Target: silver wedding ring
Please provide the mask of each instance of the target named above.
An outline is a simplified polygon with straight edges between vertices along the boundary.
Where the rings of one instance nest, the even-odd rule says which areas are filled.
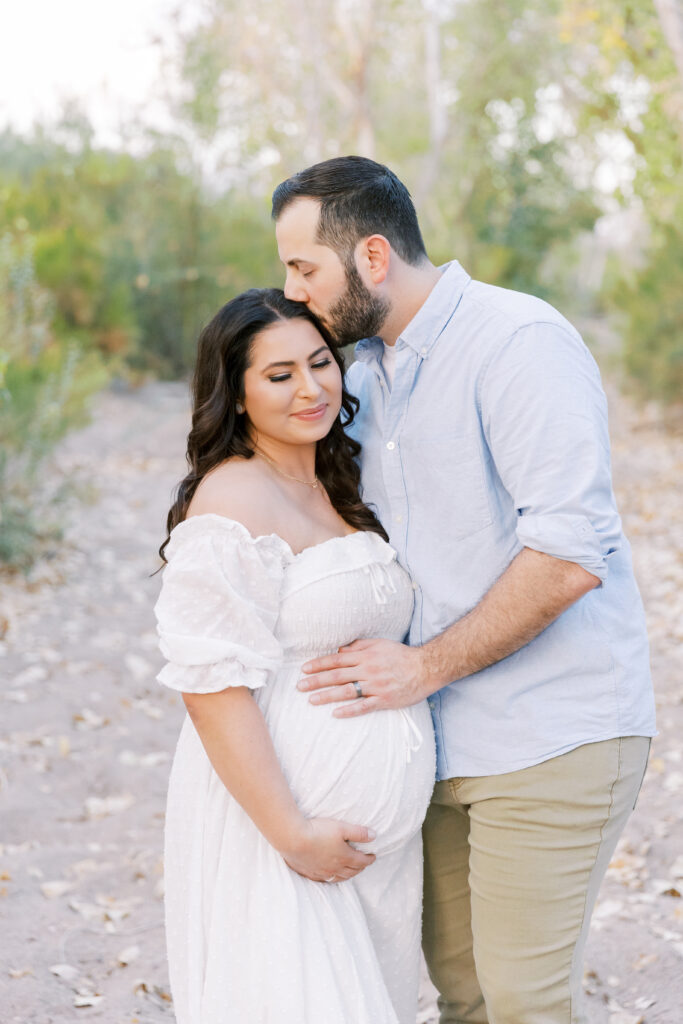
[[[362,688],[360,682],[354,680],[353,684],[358,698],[362,698],[363,696]]]
[[[333,883],[337,881],[337,880],[336,876],[331,876],[330,878],[326,879],[325,880],[326,883]]]

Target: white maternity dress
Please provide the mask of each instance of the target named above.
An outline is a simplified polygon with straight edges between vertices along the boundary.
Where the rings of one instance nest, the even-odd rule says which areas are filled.
[[[399,711],[382,711],[348,720],[334,718],[331,706],[315,707],[296,688],[303,662],[362,637],[404,638],[413,609],[413,589],[392,548],[373,532],[359,532],[329,540],[296,554],[275,534],[254,539],[240,523],[217,515],[200,515],[178,525],[172,532],[157,610],[162,652],[168,660],[158,680],[178,691],[205,693],[240,685],[250,687],[264,715],[280,763],[299,807],[307,817],[330,817],[374,828],[377,839],[361,848],[378,854],[375,862],[352,880],[332,884],[309,881],[291,870],[225,788],[214,771],[189,716],[184,721],[171,770],[165,832],[166,933],[171,987],[178,1024],[415,1024],[417,998],[422,888],[421,827],[434,782],[434,737],[427,703]]]

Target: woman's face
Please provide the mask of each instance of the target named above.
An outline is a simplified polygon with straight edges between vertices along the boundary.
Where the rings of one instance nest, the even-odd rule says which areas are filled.
[[[254,337],[250,355],[250,365],[244,376],[244,407],[250,423],[250,432],[254,440],[267,439],[289,444],[310,444],[326,436],[340,411],[342,395],[342,378],[340,370],[323,338],[310,322],[302,318],[277,321]]]

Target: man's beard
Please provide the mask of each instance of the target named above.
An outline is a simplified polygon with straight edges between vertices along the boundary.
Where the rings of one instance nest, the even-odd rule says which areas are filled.
[[[374,296],[364,284],[353,262],[346,266],[346,290],[330,308],[324,320],[325,324],[337,344],[341,346],[352,344],[363,338],[378,335],[389,313],[391,306],[387,299]]]

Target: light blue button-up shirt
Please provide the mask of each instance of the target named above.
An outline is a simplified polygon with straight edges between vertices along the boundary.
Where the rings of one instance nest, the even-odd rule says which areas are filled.
[[[415,586],[416,603],[409,639],[413,645],[429,641],[473,608],[524,546],[579,564],[601,580],[601,585],[580,599],[529,644],[491,667],[444,687],[430,698],[437,741],[438,778],[498,774],[530,766],[584,744],[624,735],[654,735],[654,709],[643,608],[633,574],[629,545],[623,534],[612,491],[606,403],[597,366],[575,329],[554,308],[534,297],[473,281],[457,262],[451,262],[421,309],[397,339],[395,376],[390,389],[381,367],[383,344],[377,337],[359,342],[347,386],[361,401],[352,432],[362,443],[362,494],[375,508]]]

